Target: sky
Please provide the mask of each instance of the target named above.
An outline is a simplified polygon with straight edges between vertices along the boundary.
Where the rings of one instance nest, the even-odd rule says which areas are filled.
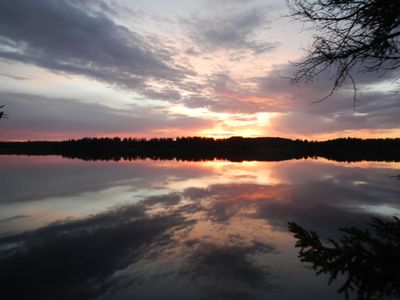
[[[310,84],[292,85],[288,78],[293,71],[293,63],[304,58],[315,31],[311,25],[289,19],[286,1],[267,0],[0,0],[0,104],[10,118],[0,120],[0,140],[60,140],[73,138],[114,136],[127,137],[158,137],[203,136],[221,138],[238,135],[251,137],[268,136],[321,140],[338,137],[400,137],[400,108],[395,90],[399,72],[395,70],[383,74],[355,72],[354,76],[360,89],[359,101],[354,109],[353,91],[350,85],[345,85],[331,97],[320,103],[313,103],[328,94],[332,85],[332,74],[326,73]]]

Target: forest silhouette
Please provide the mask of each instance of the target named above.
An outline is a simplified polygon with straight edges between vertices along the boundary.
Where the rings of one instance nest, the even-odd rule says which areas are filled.
[[[77,140],[53,141],[5,142],[0,142],[0,154],[41,155],[60,155],[67,158],[77,158],[85,160],[118,160],[122,159],[129,160],[144,158],[156,159],[201,160],[209,160],[220,159],[234,161],[244,161],[248,160],[261,161],[275,161],[306,158],[321,157],[332,160],[350,162],[367,160],[374,161],[400,161],[400,138],[370,139],[343,138],[325,141],[291,140],[292,139],[270,137],[256,138],[232,137],[224,139],[219,139],[200,137],[162,138],[143,139],[145,138],[85,138]]]

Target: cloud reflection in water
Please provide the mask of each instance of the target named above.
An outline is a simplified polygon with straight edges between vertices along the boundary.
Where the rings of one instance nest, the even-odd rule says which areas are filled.
[[[398,194],[400,186],[393,183],[387,175],[388,170],[378,167],[353,166],[312,161],[294,161],[278,163],[242,164],[207,165],[208,169],[191,167],[198,165],[174,162],[175,167],[148,163],[137,168],[150,175],[146,177],[149,190],[157,182],[166,182],[156,195],[143,196],[142,200],[123,204],[83,217],[55,222],[33,230],[4,235],[0,240],[0,279],[4,287],[2,293],[9,298],[52,299],[114,299],[139,298],[158,299],[167,293],[177,299],[191,298],[196,299],[264,299],[269,296],[290,299],[300,296],[323,295],[325,299],[339,299],[334,288],[328,289],[325,285],[326,280],[314,278],[312,273],[297,262],[293,239],[287,231],[286,222],[294,221],[322,232],[336,232],[336,227],[361,224],[377,214],[365,209],[366,205],[373,207],[387,206],[399,209]],[[109,173],[118,172],[118,181],[129,186],[133,173],[126,171],[124,178],[116,167]],[[10,216],[3,223],[18,221]],[[91,164],[85,163],[89,175]],[[107,185],[108,179],[97,183]],[[98,166],[91,170],[97,173]],[[132,163],[131,168],[139,166]]]

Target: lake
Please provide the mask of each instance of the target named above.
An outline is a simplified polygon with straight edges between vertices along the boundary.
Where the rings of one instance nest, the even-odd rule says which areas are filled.
[[[299,248],[295,248],[296,240],[288,228],[288,222],[294,222],[309,230],[315,231],[322,237],[338,239],[341,235],[339,228],[354,226],[363,229],[372,217],[387,218],[400,215],[400,182],[395,176],[400,173],[400,163],[388,162],[363,162],[347,163],[318,159],[307,159],[270,162],[252,161],[248,162],[206,161],[199,162],[168,160],[98,161],[85,161],[54,156],[24,156],[2,155],[0,159],[0,278],[2,299],[344,299],[344,294],[337,292],[344,282],[343,276],[329,284],[328,274],[316,275],[310,264],[301,262],[298,257]],[[383,299],[400,299],[394,296]]]

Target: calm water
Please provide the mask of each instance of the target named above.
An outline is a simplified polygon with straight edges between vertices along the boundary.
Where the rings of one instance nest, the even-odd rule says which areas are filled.
[[[324,236],[338,238],[338,227],[355,226],[361,227],[373,217],[400,216],[400,181],[390,176],[399,174],[400,163],[385,163],[367,162],[346,164],[322,160],[298,160],[279,162],[251,162],[235,163],[223,161],[196,162],[152,161],[88,162],[51,157],[0,156],[0,274],[2,299],[344,299],[343,294],[336,293],[342,283],[340,279],[328,285],[328,277],[324,275],[316,276],[310,266],[299,261],[293,235],[288,231],[287,223],[293,221]]]

